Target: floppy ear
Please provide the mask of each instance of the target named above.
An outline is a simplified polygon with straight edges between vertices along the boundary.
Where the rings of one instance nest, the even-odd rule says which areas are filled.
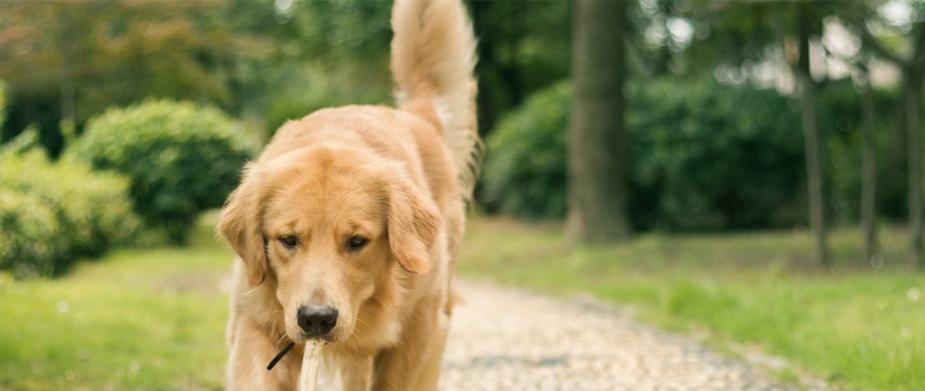
[[[436,238],[441,221],[441,217],[433,200],[419,192],[409,180],[404,179],[391,183],[388,198],[387,230],[390,249],[393,256],[402,267],[409,272],[416,273],[424,273],[430,270],[430,259],[429,250]]]
[[[245,170],[241,184],[230,196],[222,210],[219,218],[218,229],[220,233],[245,263],[248,280],[251,286],[262,284],[268,269],[268,262],[266,252],[266,241],[262,233],[260,204],[262,200],[254,178],[253,169],[249,166]]]

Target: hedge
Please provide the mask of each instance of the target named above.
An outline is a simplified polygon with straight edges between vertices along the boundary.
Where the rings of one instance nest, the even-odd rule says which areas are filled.
[[[130,192],[136,211],[144,218],[146,226],[165,229],[172,242],[184,243],[196,215],[204,210],[221,206],[227,195],[238,182],[240,169],[256,148],[250,143],[239,124],[219,110],[190,103],[165,100],[151,100],[130,107],[111,109],[89,120],[85,132],[65,153],[65,159],[87,161],[98,169],[115,171],[127,176],[131,181]]]
[[[631,220],[636,228],[704,229],[756,227],[789,223],[801,184],[802,164],[799,116],[789,100],[773,91],[741,86],[728,86],[709,81],[656,80],[629,86],[627,118],[631,167],[629,174]],[[488,138],[488,152],[481,198],[490,205],[504,212],[532,219],[561,218],[566,212],[567,184],[566,147],[571,88],[569,83],[560,83],[535,94],[519,109],[504,119]]]
[[[128,180],[116,174],[94,172],[88,165],[76,162],[52,164],[41,150],[32,150],[22,153],[0,153],[0,265],[0,269],[8,270],[19,276],[61,274],[78,258],[96,256],[114,245],[126,242],[139,228],[139,220],[132,210],[132,204],[128,197]]]

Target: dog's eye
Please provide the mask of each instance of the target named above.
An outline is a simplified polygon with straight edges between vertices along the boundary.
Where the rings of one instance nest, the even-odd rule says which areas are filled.
[[[294,235],[284,235],[279,237],[279,241],[288,249],[292,249],[296,247],[298,243],[298,238]]]
[[[346,245],[348,249],[352,251],[356,251],[361,249],[370,241],[366,238],[358,235],[352,235],[347,241]]]

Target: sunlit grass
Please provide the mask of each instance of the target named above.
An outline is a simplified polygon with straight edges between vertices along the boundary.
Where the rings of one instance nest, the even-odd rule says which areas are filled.
[[[70,275],[54,280],[35,280],[23,282],[2,281],[0,288],[0,389],[27,390],[182,390],[221,389],[225,354],[224,327],[227,311],[227,298],[220,288],[231,259],[230,254],[212,239],[204,225],[189,248],[168,248],[116,251],[100,260],[81,263]]]
[[[464,274],[561,293],[590,292],[605,299],[636,304],[642,317],[668,328],[707,330],[714,342],[730,340],[750,345],[786,358],[832,383],[859,389],[903,390],[925,390],[925,274],[904,265],[906,236],[896,228],[883,230],[883,259],[871,265],[860,260],[860,235],[854,230],[837,231],[831,239],[839,265],[827,272],[812,265],[810,236],[801,231],[667,236],[647,234],[621,245],[572,251],[558,225],[531,227],[509,221],[475,220],[469,226],[468,240],[457,268]]]

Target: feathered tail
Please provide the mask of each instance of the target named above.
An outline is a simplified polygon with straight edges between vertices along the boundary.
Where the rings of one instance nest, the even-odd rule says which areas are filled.
[[[475,99],[477,86],[473,76],[475,61],[475,40],[472,28],[461,0],[396,0],[393,7],[391,24],[394,32],[394,37],[391,44],[391,70],[398,89],[396,93],[401,108],[420,114],[431,120],[441,129],[443,140],[452,153],[460,176],[459,181],[465,197],[470,198],[479,171],[482,145],[478,135],[476,118]]]

